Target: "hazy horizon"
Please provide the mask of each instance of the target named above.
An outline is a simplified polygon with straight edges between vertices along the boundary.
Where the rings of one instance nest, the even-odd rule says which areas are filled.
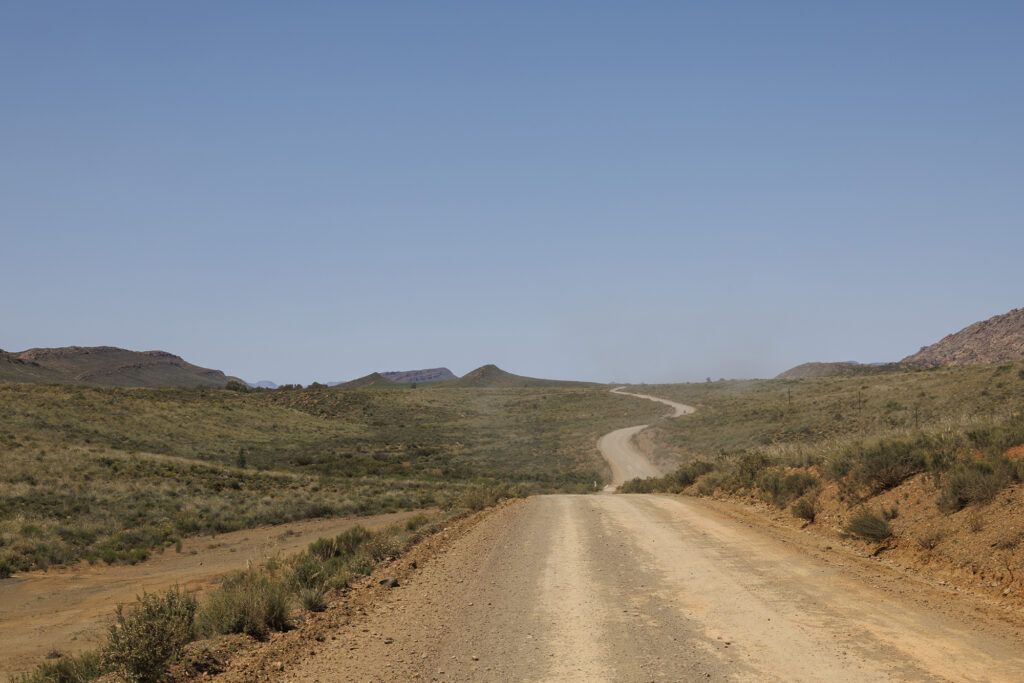
[[[969,324],[1024,305],[1019,255],[1024,247],[1024,43],[1018,39],[1024,10],[1020,4],[743,2],[556,5],[376,4],[177,3],[165,6],[112,2],[101,6],[9,4],[0,31],[0,145],[1,285],[6,292],[0,348],[112,345],[137,350],[161,349],[252,382],[302,383],[350,380],[373,372],[447,366],[459,376],[487,362],[522,375],[598,381],[659,382],[771,376],[810,361],[893,362]]]

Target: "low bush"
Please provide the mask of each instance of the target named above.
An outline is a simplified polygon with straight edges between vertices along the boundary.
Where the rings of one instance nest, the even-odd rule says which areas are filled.
[[[831,459],[826,468],[826,475],[835,480],[840,480],[848,477],[853,486],[867,488],[873,495],[899,485],[908,478],[926,469],[931,461],[931,452],[938,446],[924,434],[909,439],[883,439],[867,446],[859,445],[852,446]]]
[[[881,542],[892,535],[892,528],[886,517],[879,513],[865,508],[855,513],[848,523],[844,528],[846,532],[864,539],[876,542]]]
[[[925,531],[919,535],[916,540],[918,546],[923,550],[932,550],[938,546],[944,536],[941,530]]]
[[[128,681],[147,683],[160,680],[170,663],[179,656],[182,650],[194,637],[194,618],[196,610],[196,599],[175,586],[162,595],[154,594],[144,594],[128,614],[119,604],[115,616],[115,622],[109,627],[107,644],[103,651],[103,658],[110,670],[120,674]]]
[[[758,481],[758,487],[761,491],[762,498],[774,505],[783,508],[793,500],[801,497],[810,492],[817,491],[820,487],[820,480],[813,475],[803,472],[796,472],[786,476],[781,470],[772,468],[764,471]]]
[[[809,522],[814,522],[817,514],[817,502],[815,497],[811,496],[805,496],[798,499],[790,508],[793,515],[798,518],[803,519]]]
[[[962,462],[943,477],[943,487],[938,500],[938,506],[941,511],[948,513],[956,512],[973,503],[984,503],[990,500],[1010,482],[1014,474],[1007,465],[1005,460],[992,459],[988,461],[976,461]]]
[[[206,635],[241,633],[263,640],[272,631],[283,631],[290,626],[288,614],[291,602],[291,597],[285,581],[255,569],[250,569],[227,577],[209,596],[197,615],[197,624],[200,632]]]

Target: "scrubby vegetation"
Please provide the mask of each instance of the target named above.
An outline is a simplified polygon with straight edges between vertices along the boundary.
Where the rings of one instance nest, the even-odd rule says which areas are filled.
[[[658,405],[608,393],[607,387],[446,388],[387,390],[342,390],[321,386],[252,391],[197,389],[133,389],[0,383],[0,575],[78,561],[136,563],[186,537],[326,516],[361,515],[454,504],[479,508],[500,495],[589,490],[606,474],[595,445],[601,433],[662,414]]]
[[[887,372],[870,376],[694,384],[644,388],[645,392],[698,405],[695,416],[659,424],[659,436],[691,462],[664,478],[629,482],[621,490],[629,492],[662,491],[753,496],[779,509],[789,506],[794,516],[813,522],[817,515],[817,493],[823,480],[836,482],[839,494],[852,512],[865,501],[925,472],[935,484],[935,504],[946,514],[992,500],[1005,486],[1024,481],[1024,460],[1012,452],[1024,444],[1024,363]],[[866,525],[865,512],[856,512],[857,525]],[[851,529],[856,536],[872,537]]]
[[[283,562],[273,557],[265,563],[227,576],[198,603],[195,597],[174,587],[162,594],[144,594],[130,608],[118,607],[105,644],[98,649],[41,665],[34,671],[19,678],[19,683],[84,682],[112,673],[127,681],[146,683],[164,679],[170,666],[179,661],[186,645],[196,639],[224,634],[243,634],[262,640],[272,632],[287,630],[300,611],[322,611],[331,592],[346,587],[353,577],[367,575],[383,560],[399,555],[410,544],[440,528],[450,520],[450,516],[432,521],[425,516],[409,518],[406,524],[375,532],[356,526],[334,538],[321,538],[311,543],[305,551]]]

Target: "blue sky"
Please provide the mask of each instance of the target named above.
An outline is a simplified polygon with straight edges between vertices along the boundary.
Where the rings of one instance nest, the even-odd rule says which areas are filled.
[[[671,381],[768,376],[808,360],[896,360],[974,321],[1024,305],[1024,7],[1021,3],[909,2],[544,2],[509,3],[3,2],[0,17],[0,348],[102,344],[169,351],[249,380],[304,382],[348,379],[373,371],[446,365],[459,375],[489,361],[521,374],[607,381]]]

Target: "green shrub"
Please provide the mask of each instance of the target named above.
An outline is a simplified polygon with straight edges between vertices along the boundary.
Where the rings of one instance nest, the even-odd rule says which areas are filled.
[[[160,680],[169,664],[179,656],[184,646],[193,639],[196,602],[194,597],[175,587],[168,590],[164,595],[146,594],[139,598],[133,610],[126,614],[121,604],[117,607],[114,624],[109,627],[108,642],[103,651],[103,656],[109,667],[129,681],[144,683]]]
[[[74,655],[61,656],[57,661],[40,664],[34,671],[14,679],[18,683],[86,683],[95,679],[108,672],[100,650],[93,650]]]
[[[1005,462],[995,461],[968,461],[960,464],[944,476],[942,491],[938,500],[938,506],[941,511],[948,513],[956,512],[970,504],[988,502],[1011,481],[1011,474]]]
[[[251,569],[226,577],[218,588],[211,592],[197,616],[198,629],[205,635],[240,633],[247,634],[258,639],[263,639],[272,631],[283,631],[290,626],[288,615],[291,600],[288,589],[284,581],[270,576],[255,569]]]
[[[892,535],[892,529],[888,520],[881,514],[864,508],[855,513],[846,526],[844,531],[870,541],[881,542]]]

